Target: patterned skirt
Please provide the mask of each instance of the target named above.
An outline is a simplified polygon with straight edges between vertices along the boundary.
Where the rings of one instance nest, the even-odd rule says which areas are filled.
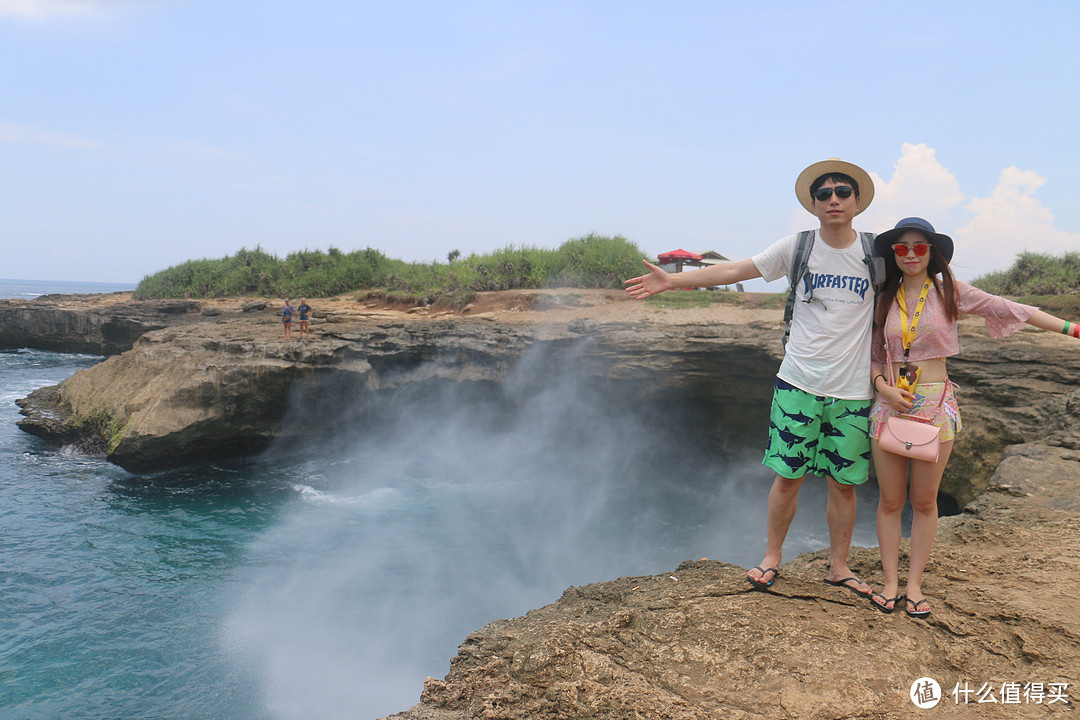
[[[950,381],[919,383],[914,390],[915,398],[912,408],[902,415],[893,409],[881,399],[880,395],[875,395],[870,417],[870,434],[873,439],[879,439],[889,417],[908,416],[926,421],[941,428],[940,438],[942,442],[954,439],[956,433],[962,429],[961,417],[956,397],[957,386]]]

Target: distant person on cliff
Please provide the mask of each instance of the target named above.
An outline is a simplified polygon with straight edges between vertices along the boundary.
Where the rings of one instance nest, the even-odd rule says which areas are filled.
[[[311,306],[307,304],[306,299],[301,298],[300,305],[297,307],[299,327],[298,328],[301,338],[305,337],[310,338],[309,325],[309,316],[312,310]]]
[[[284,337],[285,341],[289,341],[291,338],[291,326],[294,309],[289,300],[286,298],[281,311],[282,321],[284,332]]]
[[[832,159],[810,165],[798,177],[795,190],[800,204],[819,219],[819,228],[808,235],[813,241],[804,274],[794,280],[796,291],[789,341],[775,381],[768,441],[762,463],[777,472],[769,494],[766,521],[767,544],[763,561],[747,573],[747,582],[760,589],[769,588],[780,574],[783,544],[797,508],[798,492],[807,473],[825,476],[828,488],[827,519],[831,544],[830,569],[825,582],[869,598],[872,588],[849,571],[848,556],[856,512],[855,486],[866,482],[869,466],[868,420],[872,391],[865,374],[869,369],[871,324],[875,298],[868,261],[869,237],[861,238],[852,226],[853,218],[869,206],[875,191],[869,174],[854,164]],[[759,277],[772,281],[789,275],[802,233],[785,237],[749,259],[671,274],[646,261],[650,273],[626,281],[627,291],[638,300],[670,289],[730,285]]]
[[[1027,325],[1080,338],[1080,327],[1031,307],[994,296],[955,279],[949,268],[955,245],[950,237],[936,232],[928,221],[915,217],[901,220],[894,228],[875,237],[875,253],[887,259],[885,283],[876,308],[871,365],[872,381],[876,394],[870,417],[871,445],[880,494],[877,516],[877,529],[884,579],[882,593],[874,593],[869,601],[882,612],[891,613],[903,600],[908,616],[925,618],[932,610],[921,589],[924,569],[930,555],[938,520],[937,494],[961,421],[957,400],[946,369],[946,358],[959,353],[957,321],[960,314],[983,316],[990,337],[1005,337]],[[936,463],[887,452],[878,445],[889,418],[903,415],[939,427],[940,452]],[[899,593],[898,559],[901,534],[901,514],[908,497],[908,475],[909,469],[912,518],[908,575],[904,594]]]

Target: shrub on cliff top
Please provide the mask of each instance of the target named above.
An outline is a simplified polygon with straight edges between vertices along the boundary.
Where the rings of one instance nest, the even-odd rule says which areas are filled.
[[[325,297],[363,289],[418,302],[466,302],[475,292],[554,286],[593,288],[621,287],[623,279],[640,273],[642,253],[635,244],[619,236],[609,237],[592,234],[567,241],[557,250],[528,247],[509,247],[482,255],[473,254],[463,259],[452,253],[447,262],[413,263],[390,259],[374,248],[345,253],[333,247],[328,252],[307,250],[291,253],[283,260],[260,249],[243,249],[231,257],[188,261],[142,279],[134,295],[140,298],[218,297],[252,295],[276,297]]]
[[[971,284],[993,294],[1012,296],[1030,296],[1072,294],[1080,294],[1080,252],[1069,252],[1060,257],[1032,252],[1024,252],[1019,255],[1011,268],[1004,271],[994,272],[973,280]]]
[[[642,274],[644,269],[641,263],[643,255],[635,244],[620,236],[608,237],[591,234],[586,236],[566,241],[557,251],[558,263],[548,283],[574,287],[621,288],[625,279]]]

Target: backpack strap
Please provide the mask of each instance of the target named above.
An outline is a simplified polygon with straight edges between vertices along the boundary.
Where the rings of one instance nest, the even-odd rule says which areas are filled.
[[[785,329],[781,344],[785,347],[789,337],[798,283],[802,281],[806,271],[816,232],[810,229],[799,233],[797,238],[791,266],[788,276],[790,288],[784,311],[784,323]],[[884,284],[886,275],[885,260],[875,255],[873,249],[875,233],[857,232],[864,251],[864,262],[867,266],[874,295],[874,307],[876,308],[880,292]],[[813,287],[808,285],[804,302],[810,303],[813,299]]]
[[[858,232],[864,251],[864,263],[867,265],[870,276],[871,283],[875,291],[875,294],[879,293],[885,281],[886,270],[885,259],[875,255],[873,246],[875,238],[875,233]]]
[[[859,235],[862,242],[864,253],[864,263],[867,265],[874,294],[874,302],[873,306],[876,310],[880,295],[885,283],[886,271],[885,259],[874,254],[874,247],[875,234],[860,232]]]
[[[790,291],[786,302],[784,314],[784,334],[782,338],[782,344],[785,348],[790,334],[790,329],[798,284],[806,273],[809,258],[816,233],[812,230],[806,230],[799,233],[796,242],[788,277],[790,285]],[[805,301],[809,302],[813,299],[812,295],[813,291],[811,286],[808,290],[808,295]]]

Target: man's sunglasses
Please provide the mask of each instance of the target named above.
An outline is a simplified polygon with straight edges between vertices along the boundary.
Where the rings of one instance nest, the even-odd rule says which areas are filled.
[[[895,243],[891,245],[897,257],[904,257],[908,254],[909,250],[913,250],[916,256],[921,257],[927,254],[930,248],[930,244],[926,242],[917,242],[910,245],[903,243]]]
[[[853,193],[852,187],[843,185],[832,187],[824,187],[820,188],[814,193],[814,197],[819,201],[826,201],[831,197],[834,191],[839,198],[844,199],[851,197]]]

